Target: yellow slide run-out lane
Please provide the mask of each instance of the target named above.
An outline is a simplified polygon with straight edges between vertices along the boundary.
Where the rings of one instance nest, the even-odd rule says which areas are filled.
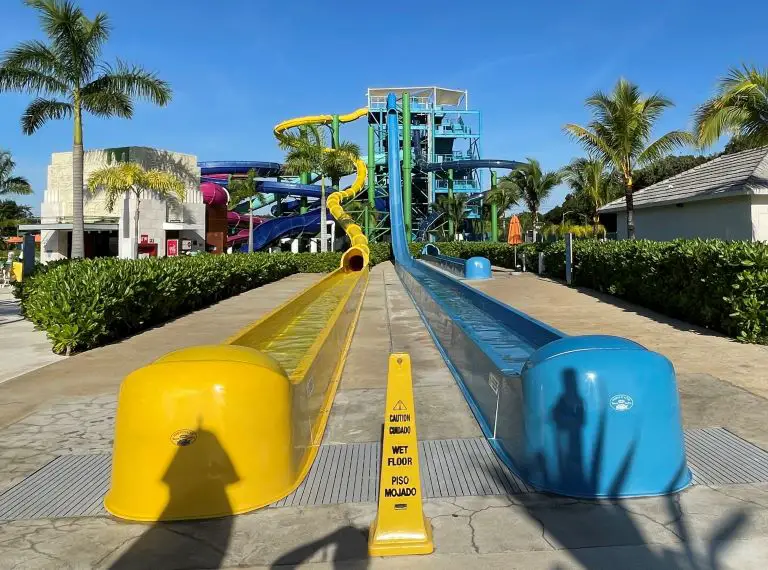
[[[118,406],[111,486],[104,503],[108,511],[120,518],[145,521],[207,518],[245,512],[271,504],[292,492],[308,473],[321,442],[357,321],[368,279],[369,248],[367,238],[341,206],[341,201],[356,196],[366,182],[366,163],[355,159],[356,175],[351,187],[329,194],[327,208],[350,238],[350,248],[343,254],[340,268],[220,345],[194,347],[172,353],[134,372],[122,383]],[[292,119],[274,127],[278,135],[290,128],[333,121],[331,114]],[[339,117],[342,123],[366,116],[367,108]]]

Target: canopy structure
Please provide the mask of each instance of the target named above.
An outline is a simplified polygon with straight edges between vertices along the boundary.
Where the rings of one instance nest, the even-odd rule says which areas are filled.
[[[371,109],[371,102],[385,101],[388,93],[395,93],[398,100],[401,100],[403,92],[409,93],[412,98],[424,98],[434,105],[439,106],[449,106],[461,108],[467,111],[468,107],[468,95],[466,90],[451,89],[434,86],[418,86],[414,87],[368,88],[367,92],[369,107]]]

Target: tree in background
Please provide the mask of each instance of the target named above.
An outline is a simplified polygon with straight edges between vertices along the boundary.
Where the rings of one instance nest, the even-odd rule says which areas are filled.
[[[227,189],[229,194],[229,205],[234,206],[249,198],[252,200],[263,201],[263,194],[255,190],[255,183],[257,179],[256,170],[250,169],[244,178],[237,178],[231,177],[229,181]]]
[[[575,124],[565,124],[565,130],[583,145],[589,154],[601,158],[619,174],[623,182],[626,204],[628,237],[634,240],[635,232],[633,197],[636,167],[653,163],[664,157],[677,147],[693,143],[693,137],[685,131],[671,131],[651,142],[651,132],[654,125],[666,109],[674,105],[670,100],[657,93],[646,97],[641,94],[638,86],[622,78],[617,83],[610,95],[598,91],[584,102],[593,114],[593,120],[585,127]]]
[[[712,160],[716,156],[670,155],[659,160],[640,169],[635,173],[634,182],[634,190],[637,191],[681,173]]]
[[[13,236],[17,235],[17,229],[20,224],[29,223],[34,216],[31,207],[27,205],[21,205],[10,199],[0,200],[0,236],[5,237]],[[0,246],[5,247],[5,242],[0,239]]]
[[[325,134],[318,125],[308,125],[295,128],[278,135],[278,142],[280,147],[287,152],[284,162],[284,171],[289,174],[314,173],[320,175],[321,191],[320,209],[321,223],[321,251],[327,251],[327,229],[326,188],[325,177],[331,178],[333,184],[337,184],[342,177],[355,171],[355,163],[360,154],[359,146],[351,142],[341,141],[338,149],[328,148]]]
[[[527,158],[527,163],[505,176],[500,183],[513,185],[518,188],[522,202],[525,204],[531,214],[535,241],[539,223],[539,215],[541,204],[551,193],[554,188],[562,182],[562,174],[558,172],[543,172],[538,161],[532,158]]]
[[[133,114],[133,97],[140,97],[164,107],[172,99],[169,85],[154,74],[136,66],[129,66],[119,60],[114,67],[99,61],[103,46],[109,37],[110,30],[107,14],[99,13],[91,20],[69,0],[26,0],[26,4],[37,10],[43,30],[49,38],[48,44],[38,41],[23,42],[4,53],[0,62],[0,91],[16,91],[30,93],[36,97],[27,108],[21,119],[23,132],[29,136],[50,120],[74,118],[73,151],[73,215],[72,258],[84,257],[83,179],[83,139],[82,116],[85,111],[97,116],[131,118]]]
[[[32,189],[28,181],[23,177],[13,175],[15,164],[9,151],[4,151],[0,150],[0,195],[14,194],[19,195],[29,195],[33,193]]]
[[[522,198],[519,187],[513,182],[506,177],[502,177],[498,182],[496,186],[487,192],[485,202],[491,205],[496,205],[498,214],[502,217],[503,222],[500,229],[502,235],[506,235],[506,213],[510,207],[519,204]]]
[[[599,226],[600,222],[598,210],[603,206],[621,195],[615,176],[610,172],[608,164],[601,158],[577,158],[562,170],[563,178],[576,195],[582,197],[589,207],[589,216],[595,229]]]
[[[698,145],[704,147],[712,145],[724,134],[731,134],[741,150],[768,145],[768,70],[745,65],[741,68],[732,68],[728,75],[719,81],[716,94],[697,109],[694,115],[694,131]]]
[[[441,213],[444,220],[452,222],[454,230],[454,235],[446,236],[449,241],[455,240],[464,221],[467,217],[467,196],[460,194],[455,194],[451,196],[445,195],[439,196],[436,202],[431,205],[432,211]]]
[[[230,206],[236,205],[244,200],[248,200],[248,253],[253,253],[253,201],[256,200],[260,203],[263,203],[263,194],[255,191],[256,172],[254,169],[250,169],[244,178],[234,178],[230,177],[228,188]]]
[[[136,198],[136,206],[134,214],[134,243],[132,258],[138,258],[139,227],[142,192],[148,191],[160,196],[162,199],[175,198],[181,201],[185,198],[185,188],[183,182],[174,174],[164,171],[155,169],[145,170],[141,165],[131,162],[127,162],[94,171],[89,177],[88,182],[89,191],[94,194],[100,191],[106,195],[106,208],[112,212],[117,200],[132,195]]]

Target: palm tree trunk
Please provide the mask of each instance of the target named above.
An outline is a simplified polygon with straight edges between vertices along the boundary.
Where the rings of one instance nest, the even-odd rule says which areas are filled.
[[[140,234],[139,228],[140,212],[140,194],[141,190],[135,191],[136,201],[136,208],[134,214],[134,241],[132,255],[132,259],[138,259],[139,238]]]
[[[84,258],[84,213],[83,209],[84,163],[81,111],[78,95],[76,93],[74,108],[74,130],[72,160],[73,176],[73,190],[72,194],[73,206],[73,226],[71,248],[71,258]]]
[[[632,183],[628,181],[625,186],[626,214],[627,235],[628,239],[635,240],[635,235],[634,210],[633,198]]]
[[[320,232],[321,245],[320,252],[327,252],[327,219],[326,204],[325,181],[324,176],[321,176],[321,197],[320,206],[321,210],[320,215],[320,223],[321,225]]]

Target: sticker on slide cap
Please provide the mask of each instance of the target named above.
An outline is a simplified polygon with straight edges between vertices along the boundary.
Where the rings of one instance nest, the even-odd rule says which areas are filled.
[[[613,396],[610,400],[610,404],[611,408],[618,412],[622,412],[627,411],[633,407],[634,403],[633,398],[626,394],[618,394]]]

